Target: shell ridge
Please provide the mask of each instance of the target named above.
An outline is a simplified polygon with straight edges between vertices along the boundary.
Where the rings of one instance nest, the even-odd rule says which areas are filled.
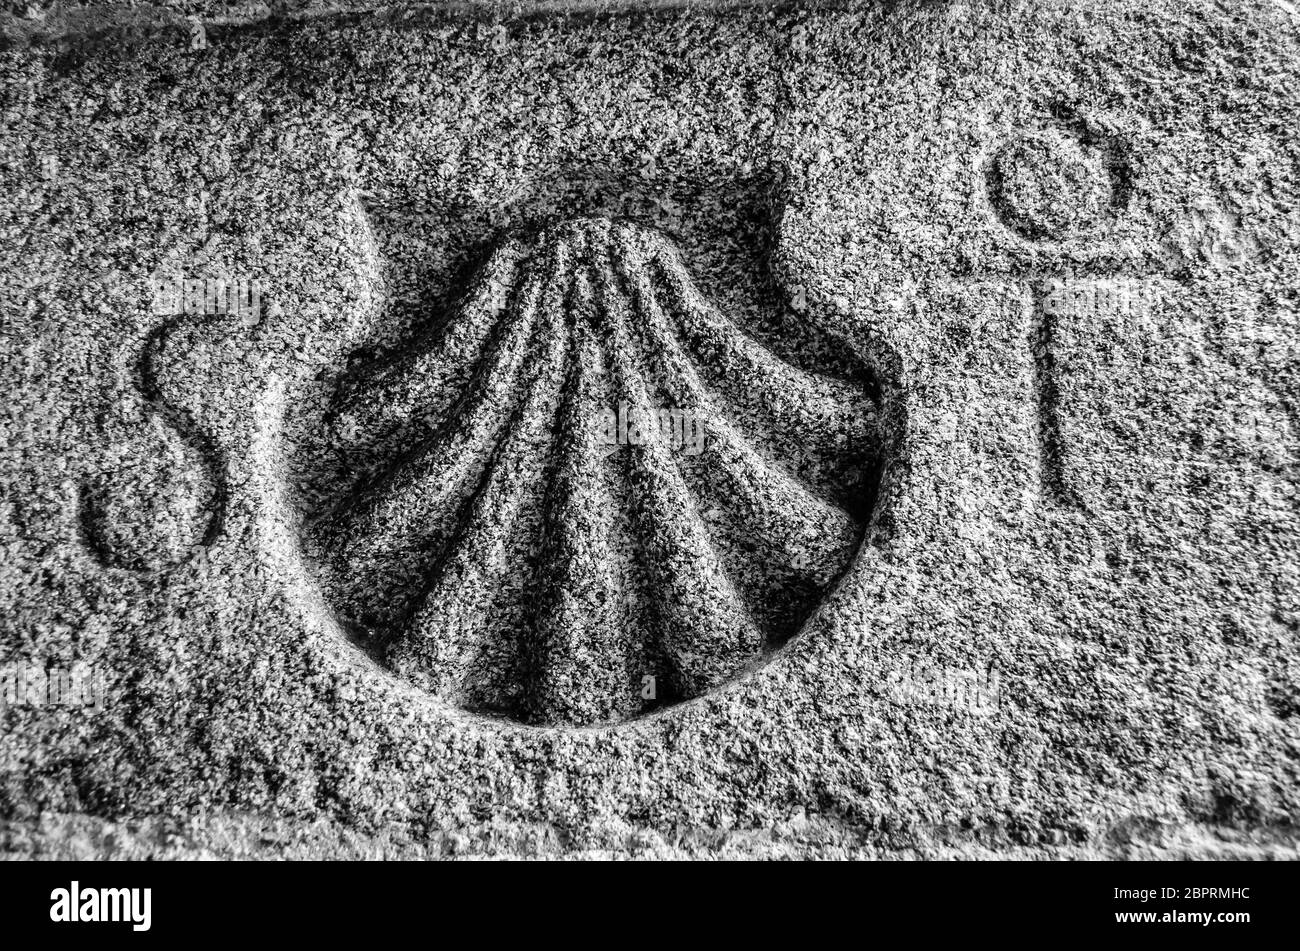
[[[562,389],[562,371],[568,338],[558,309],[546,310],[536,348],[542,351],[531,366],[524,397],[514,406],[509,420],[500,428],[506,435],[493,444],[473,491],[460,508],[455,527],[427,572],[431,582],[419,595],[409,628],[415,637],[402,641],[389,653],[393,664],[409,675],[419,668],[426,683],[436,684],[435,692],[448,693],[464,702],[469,675],[486,667],[479,659],[489,648],[502,669],[516,669],[519,661],[517,637],[494,640],[483,636],[496,601],[511,586],[500,583],[499,576],[505,569],[507,540],[525,504],[529,487],[515,477],[540,433],[553,428],[544,425],[546,404],[555,403]],[[452,625],[439,622],[449,614],[456,620]],[[456,638],[447,638],[447,630],[455,631]],[[422,650],[409,649],[419,643]]]
[[[735,653],[751,656],[760,650],[766,640],[726,571],[702,523],[693,496],[660,441],[652,439],[632,449],[630,465],[643,489],[637,510],[645,533],[651,541],[651,564],[659,587],[669,593],[663,600],[665,622],[661,631],[661,644],[674,669],[677,687],[684,693],[699,693],[722,681],[721,668],[730,665],[734,671]],[[632,359],[633,347],[626,308],[613,307],[614,295],[608,294],[605,313],[615,339],[614,364],[633,405],[644,405],[648,393],[644,378]],[[634,303],[616,266],[607,266],[623,302]],[[686,514],[676,527],[670,513]],[[683,632],[693,627],[701,632],[694,639]]]

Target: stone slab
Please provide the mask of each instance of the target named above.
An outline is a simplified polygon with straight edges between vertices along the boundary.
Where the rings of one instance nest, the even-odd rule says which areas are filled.
[[[600,848],[643,830],[765,831],[801,817],[844,825],[866,849],[984,828],[1006,843],[1096,846],[1131,823],[1250,831],[1294,825],[1300,801],[1297,441],[1300,62],[1294,17],[1279,3],[951,2],[477,17],[456,11],[214,27],[198,50],[169,33],[132,42],[43,45],[3,53],[5,318],[0,417],[0,661],[7,671],[87,671],[81,703],[8,703],[0,718],[0,815],[25,823],[46,812],[116,819],[230,810],[420,838],[500,825],[563,830],[565,849]],[[804,454],[803,392],[751,446],[762,474],[733,493],[738,506],[862,451],[876,459],[852,558],[801,612],[793,635],[644,715],[574,726],[536,697],[572,697],[591,666],[573,658],[535,675],[506,714],[396,667],[344,623],[312,534],[329,402],[355,369],[421,352],[504,241],[542,234],[535,255],[560,254],[555,221],[630,221],[657,249],[623,276],[631,285],[677,260],[694,288],[671,320],[717,311],[743,334],[714,344],[760,352],[880,415],[855,443],[818,437]],[[694,632],[716,605],[694,560],[663,558],[634,614],[696,604],[675,622]],[[729,379],[722,359],[699,358],[732,402],[780,397],[763,359]],[[552,518],[551,534],[639,511],[577,502]],[[684,506],[663,531],[724,536],[702,506]],[[444,565],[403,583],[490,594]],[[728,574],[777,578],[778,561],[755,548]],[[438,426],[498,417],[437,409]],[[715,424],[747,432],[752,419],[738,409]],[[759,512],[768,536],[794,508]],[[662,537],[634,520],[628,536],[647,546]]]

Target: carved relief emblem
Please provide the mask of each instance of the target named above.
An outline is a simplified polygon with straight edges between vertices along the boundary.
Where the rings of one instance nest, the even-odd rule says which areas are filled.
[[[464,709],[535,724],[592,725],[619,721],[716,688],[795,634],[848,565],[863,533],[864,482],[877,452],[876,412],[864,385],[794,368],[752,339],[711,305],[666,237],[644,227],[601,217],[566,222],[498,247],[434,338],[366,371],[339,390],[316,449],[338,491],[311,504],[305,545],[335,615],[373,656],[410,681]]]

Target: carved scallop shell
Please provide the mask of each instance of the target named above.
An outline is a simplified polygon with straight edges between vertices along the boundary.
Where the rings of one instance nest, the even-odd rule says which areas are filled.
[[[619,721],[717,687],[793,635],[848,564],[862,537],[867,481],[878,445],[875,409],[864,387],[790,366],[734,326],[705,299],[665,237],[630,223],[581,218],[498,248],[435,338],[341,388],[322,437],[338,479],[352,486],[308,524],[308,547],[320,567],[322,587],[340,619],[395,672],[463,709],[539,724],[588,725]]]

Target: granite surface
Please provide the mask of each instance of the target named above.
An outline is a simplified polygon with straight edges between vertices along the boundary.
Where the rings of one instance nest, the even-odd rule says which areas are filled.
[[[0,419],[0,809],[6,855],[473,854],[1293,856],[1300,799],[1299,442],[1300,24],[1283,2],[950,2],[588,10],[426,9],[211,25],[196,45],[185,31],[87,31],[0,52],[6,184],[0,203],[5,294]],[[34,703],[32,671],[78,671],[97,687]]]

